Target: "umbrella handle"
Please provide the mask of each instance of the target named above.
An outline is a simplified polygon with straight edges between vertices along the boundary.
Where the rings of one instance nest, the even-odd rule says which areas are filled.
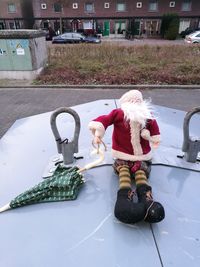
[[[6,204],[6,205],[0,208],[0,213],[5,211],[11,209],[10,204]]]
[[[83,171],[87,170],[94,167],[103,161],[105,157],[103,151],[98,148],[98,149],[93,150],[91,154],[96,154],[100,156],[98,160],[97,158],[97,160],[86,165],[78,171],[79,173]]]

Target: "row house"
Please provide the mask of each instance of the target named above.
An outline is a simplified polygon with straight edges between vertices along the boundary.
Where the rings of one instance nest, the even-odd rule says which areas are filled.
[[[135,35],[139,35],[154,36],[159,35],[160,31],[161,22],[163,14],[172,13],[178,14],[180,18],[179,32],[189,27],[195,28],[200,27],[200,0],[175,0],[173,1],[167,0],[86,0],[15,0],[1,0],[1,4],[4,11],[0,13],[0,22],[2,14],[4,14],[4,24],[6,24],[6,28],[10,28],[14,26],[10,22],[6,23],[6,16],[10,19],[12,15],[16,29],[24,25],[17,23],[17,16],[25,18],[28,25],[31,25],[32,20],[32,28],[51,28],[58,32],[70,31],[85,32],[95,32],[100,33],[105,36],[112,34],[120,35],[125,34],[126,31],[132,29]],[[22,11],[18,13],[19,7],[19,3],[20,1]],[[24,2],[26,2],[26,7],[24,6]]]
[[[33,13],[33,9],[32,5],[33,1],[31,0],[0,0],[0,30],[5,29],[17,29],[28,28],[32,28],[32,27],[34,23]]]

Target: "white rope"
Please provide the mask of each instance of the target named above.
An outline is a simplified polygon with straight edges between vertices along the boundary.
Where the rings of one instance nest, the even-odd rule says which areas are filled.
[[[104,152],[99,148],[99,144],[97,148],[93,145],[95,144],[92,145],[95,147],[95,151],[94,149],[91,153],[91,155],[99,155],[99,159],[95,160],[95,161],[90,163],[86,165],[77,172],[79,173],[86,170],[90,169],[96,166],[102,162],[103,162],[103,161],[105,157]],[[102,143],[104,146],[106,152],[106,146],[102,141]]]

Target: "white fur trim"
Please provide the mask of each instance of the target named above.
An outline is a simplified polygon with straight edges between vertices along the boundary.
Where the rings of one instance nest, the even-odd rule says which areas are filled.
[[[134,151],[134,155],[142,155],[143,153],[143,152],[140,142],[140,132],[141,126],[140,124],[136,122],[131,122],[131,120],[129,124],[130,124],[131,138],[131,143]]]
[[[141,92],[138,90],[131,90],[129,91],[122,95],[122,96],[119,100],[120,104],[128,102],[133,103],[141,103],[143,101],[143,97]]]
[[[127,154],[123,152],[117,151],[113,149],[112,150],[112,155],[114,158],[130,161],[145,161],[150,160],[152,159],[152,155],[151,150],[148,154],[138,155],[133,155]]]
[[[152,137],[151,135],[150,142],[155,143],[160,142],[161,141],[160,136],[161,135],[153,135]]]
[[[98,136],[96,137],[101,137],[101,138],[103,137],[105,133],[105,129],[102,123],[97,121],[91,121],[88,126],[91,131],[92,131],[93,135]]]
[[[141,137],[146,140],[150,140],[151,139],[150,132],[148,129],[143,129],[141,132]]]

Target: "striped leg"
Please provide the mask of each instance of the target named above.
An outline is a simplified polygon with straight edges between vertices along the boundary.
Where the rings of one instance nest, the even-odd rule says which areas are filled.
[[[117,195],[117,200],[115,206],[115,216],[121,221],[125,223],[135,223],[140,221],[144,219],[145,213],[145,207],[143,203],[135,203],[132,201],[131,194],[132,190],[131,189],[131,178],[130,171],[128,166],[124,165],[117,169],[119,176],[119,188]]]
[[[148,182],[147,177],[144,171],[142,170],[138,170],[137,172],[136,170],[135,177],[136,187],[140,185],[144,185],[142,184],[148,185]]]
[[[126,188],[131,189],[131,177],[129,169],[129,167],[124,165],[125,166],[120,167],[118,171],[119,171],[119,188],[121,189]]]

